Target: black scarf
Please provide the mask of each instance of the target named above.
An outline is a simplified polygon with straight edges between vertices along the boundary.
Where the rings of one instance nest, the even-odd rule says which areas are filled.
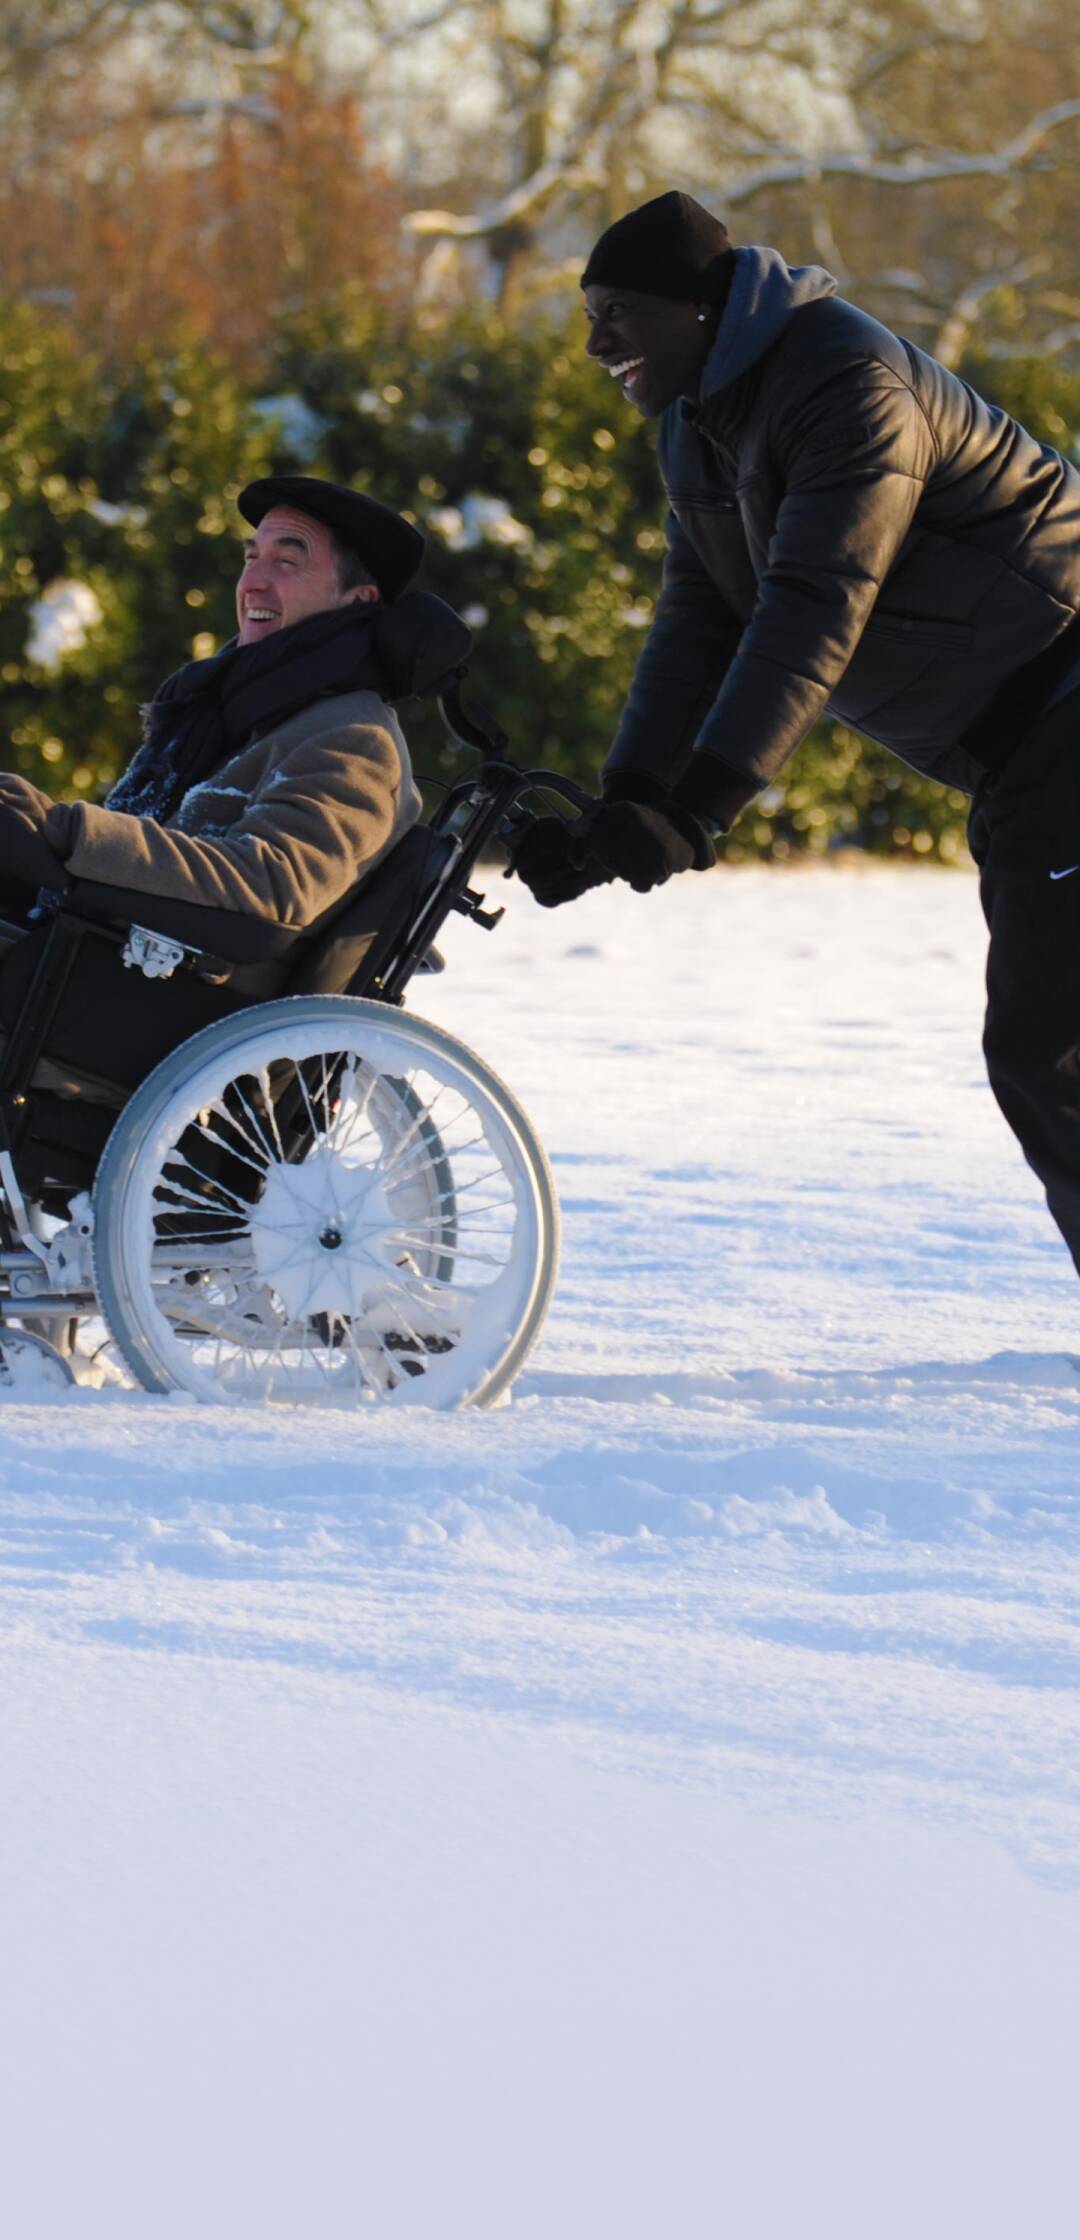
[[[209,659],[187,663],[167,679],[144,712],[143,742],[107,797],[107,807],[163,823],[173,816],[187,792],[219,770],[231,757],[316,700],[359,689],[386,689],[373,643],[372,609],[354,600],[345,606],[311,616],[246,647],[234,639]]]

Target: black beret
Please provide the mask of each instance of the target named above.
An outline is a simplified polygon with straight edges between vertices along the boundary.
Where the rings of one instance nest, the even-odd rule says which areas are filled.
[[[426,542],[418,529],[379,501],[345,486],[316,477],[283,475],[263,478],[246,485],[237,501],[240,514],[255,527],[274,506],[289,506],[329,527],[344,547],[356,555],[375,582],[384,600],[393,601],[408,587],[420,567]]]
[[[723,302],[729,285],[735,255],[725,226],[690,195],[672,190],[640,206],[618,219],[603,233],[592,250],[581,279],[582,289],[596,285],[626,287],[677,301]]]

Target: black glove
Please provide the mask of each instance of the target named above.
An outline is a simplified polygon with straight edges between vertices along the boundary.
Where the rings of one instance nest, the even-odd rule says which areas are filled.
[[[636,892],[647,892],[676,873],[691,869],[705,870],[715,863],[715,850],[706,828],[691,811],[666,798],[658,807],[628,800],[605,801],[586,817],[588,849],[611,876],[626,880]]]
[[[510,867],[543,907],[554,907],[575,899],[596,885],[608,883],[612,875],[591,853],[585,831],[588,819],[569,820],[555,815],[541,818],[530,824],[512,850]]]

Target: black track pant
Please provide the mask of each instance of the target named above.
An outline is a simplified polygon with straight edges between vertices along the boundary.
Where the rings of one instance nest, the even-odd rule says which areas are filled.
[[[1073,691],[1036,722],[999,776],[987,779],[976,795],[970,821],[970,844],[981,874],[981,897],[990,934],[984,1047],[990,1082],[1002,1110],[1046,1192],[1048,1205],[1080,1271],[1080,691]]]

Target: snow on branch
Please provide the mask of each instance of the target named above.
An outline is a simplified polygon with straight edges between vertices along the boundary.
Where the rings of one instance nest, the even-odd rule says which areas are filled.
[[[527,214],[536,211],[557,192],[566,188],[599,183],[597,175],[579,168],[570,171],[558,159],[538,167],[531,177],[507,193],[485,213],[460,214],[438,209],[420,209],[408,213],[403,221],[406,229],[417,235],[450,237],[463,240],[482,238],[502,230]]]
[[[1000,290],[1022,288],[1033,280],[1043,277],[1049,268],[1049,260],[1045,254],[1023,256],[1006,268],[982,276],[963,290],[940,327],[934,346],[934,355],[946,366],[956,368],[986,301]]]
[[[728,209],[743,206],[765,191],[840,177],[905,188],[971,177],[1008,178],[1017,172],[1052,133],[1080,117],[1080,99],[1073,99],[1041,111],[996,152],[973,154],[947,151],[934,155],[891,161],[856,153],[779,156],[723,187],[723,199]],[[407,230],[418,236],[474,240],[490,236],[525,216],[538,212],[557,192],[603,185],[603,166],[584,157],[572,166],[559,159],[549,160],[483,212],[460,213],[434,208],[412,210],[403,221]]]
[[[895,163],[855,154],[786,159],[762,168],[726,188],[724,199],[729,207],[741,206],[765,190],[843,175],[878,184],[906,187],[968,177],[1011,177],[1051,132],[1080,117],[1080,100],[1070,100],[1041,112],[997,153],[976,154],[944,153],[934,157],[917,158]]]

